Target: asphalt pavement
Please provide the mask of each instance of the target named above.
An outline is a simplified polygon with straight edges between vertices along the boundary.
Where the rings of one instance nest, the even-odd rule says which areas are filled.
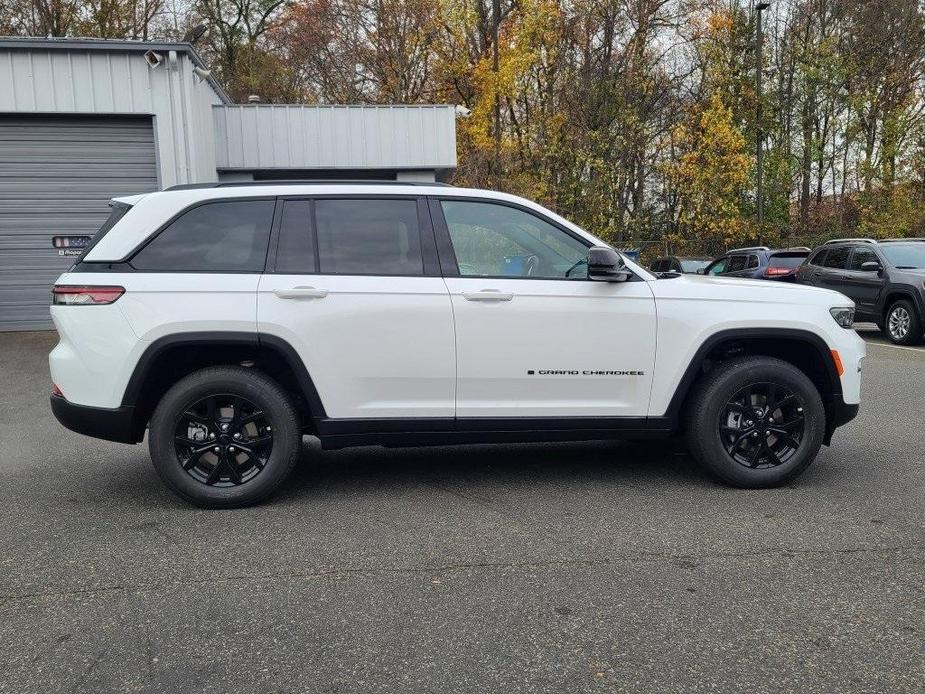
[[[207,512],[189,506],[164,489],[149,464],[147,448],[95,441],[62,429],[49,412],[46,356],[55,341],[50,333],[0,335],[0,692],[769,692],[925,692],[925,351],[888,347],[868,332],[861,415],[839,432],[803,477],[782,490],[740,491],[719,485],[698,470],[678,443],[542,444],[399,450],[372,448],[324,453],[307,438],[302,463],[284,493],[259,508]]]

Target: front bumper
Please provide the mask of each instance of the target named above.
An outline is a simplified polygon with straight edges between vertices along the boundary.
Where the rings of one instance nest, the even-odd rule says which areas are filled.
[[[136,443],[142,439],[135,430],[133,419],[134,407],[121,407],[113,409],[91,407],[74,404],[57,395],[51,395],[50,402],[52,411],[57,420],[65,427],[75,432],[100,439],[123,443]]]
[[[832,397],[830,405],[827,409],[827,423],[825,435],[823,440],[825,445],[830,445],[832,436],[835,430],[839,427],[851,421],[858,415],[860,406],[859,404],[846,404],[841,394],[837,394]]]

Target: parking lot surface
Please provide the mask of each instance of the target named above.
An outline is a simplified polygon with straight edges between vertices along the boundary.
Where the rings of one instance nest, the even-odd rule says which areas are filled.
[[[306,438],[303,462],[284,493],[261,507],[232,511],[205,511],[188,506],[163,488],[148,461],[147,448],[95,441],[61,429],[49,411],[46,357],[56,338],[53,334],[0,334],[0,509],[0,692],[30,692],[925,692],[925,350],[896,350],[870,337],[862,410],[797,482],[780,490],[742,491],[718,485],[697,469],[679,444],[601,443],[324,452]]]

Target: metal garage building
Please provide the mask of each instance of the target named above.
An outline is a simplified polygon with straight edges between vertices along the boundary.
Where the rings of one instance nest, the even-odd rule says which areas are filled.
[[[380,178],[404,180],[434,180],[455,168],[455,114],[453,106],[369,106],[233,105],[190,44],[91,40],[0,38],[0,331],[51,328],[48,310],[51,283],[71,263],[73,250],[55,249],[51,241],[54,236],[74,237],[76,243],[95,232],[106,217],[110,197],[155,190],[177,184],[224,180],[255,180],[293,178]]]

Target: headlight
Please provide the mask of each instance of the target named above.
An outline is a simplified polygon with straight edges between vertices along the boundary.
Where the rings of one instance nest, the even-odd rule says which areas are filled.
[[[852,328],[854,320],[855,309],[846,307],[836,307],[830,309],[830,313],[838,325],[846,329]]]

